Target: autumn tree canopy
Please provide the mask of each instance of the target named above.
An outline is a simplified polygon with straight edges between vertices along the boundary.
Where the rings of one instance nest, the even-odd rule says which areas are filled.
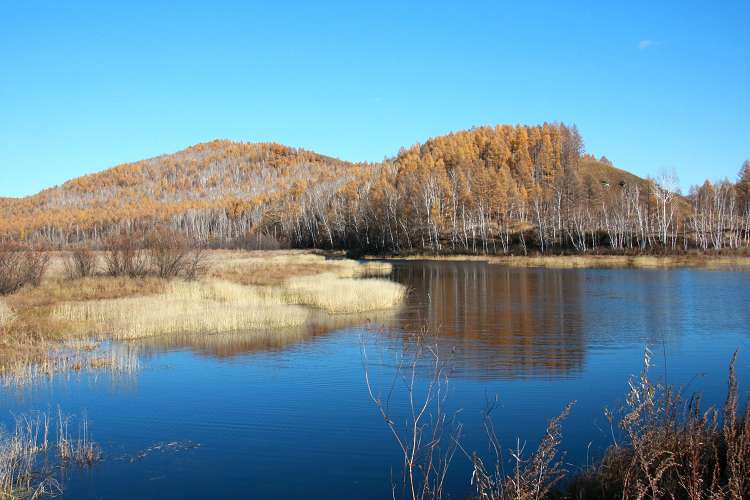
[[[0,199],[0,238],[63,245],[104,241],[108,236],[167,224],[198,244],[222,246],[265,244],[335,248],[374,252],[411,252],[415,251],[497,253],[540,251],[676,251],[691,247],[720,249],[747,246],[750,241],[750,162],[744,162],[736,182],[724,180],[693,188],[687,197],[679,194],[671,176],[645,180],[614,167],[608,159],[587,155],[576,127],[555,122],[534,126],[507,126],[481,127],[441,136],[402,150],[395,157],[378,164],[352,163],[277,144],[216,141],[197,145],[174,154],[123,165],[96,174],[85,176],[23,199]]]

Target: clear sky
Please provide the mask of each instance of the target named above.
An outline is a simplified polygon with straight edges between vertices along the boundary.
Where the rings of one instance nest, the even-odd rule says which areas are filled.
[[[750,1],[504,2],[311,1],[297,2],[103,2],[1,0],[0,5],[0,196],[22,196],[86,173],[180,149],[215,138],[249,141],[275,141],[346,159],[380,161],[400,148],[447,132],[484,124],[561,122],[578,124],[588,152],[609,157],[617,165],[643,176],[674,167],[684,188],[708,178],[735,177],[743,160],[750,158]]]

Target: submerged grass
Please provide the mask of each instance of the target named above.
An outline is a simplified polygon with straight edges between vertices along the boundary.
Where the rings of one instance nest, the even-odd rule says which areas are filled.
[[[138,346],[129,344],[111,344],[103,345],[98,342],[72,340],[57,344],[53,344],[45,355],[20,358],[0,369],[0,387],[22,387],[45,380],[49,380],[58,374],[73,373],[88,373],[93,374],[106,373],[115,378],[125,378],[132,377],[140,368],[140,350]]]
[[[70,416],[64,415],[58,407],[56,425],[51,429],[50,424],[54,417],[42,412],[36,412],[16,417],[14,431],[7,432],[0,428],[0,498],[40,498],[59,495],[63,491],[56,477],[55,471],[72,463],[81,466],[90,466],[101,458],[99,447],[91,438],[88,421],[84,417],[79,423],[79,431],[76,438],[72,438],[69,432]]]

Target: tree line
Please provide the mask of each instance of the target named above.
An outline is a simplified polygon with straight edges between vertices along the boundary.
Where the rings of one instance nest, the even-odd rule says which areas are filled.
[[[306,151],[273,144],[248,144],[219,141],[195,146],[179,153],[122,166],[74,181],[23,200],[0,200],[0,234],[2,238],[61,246],[91,243],[100,245],[114,234],[143,233],[165,224],[200,246],[263,248],[283,246],[343,249],[363,253],[580,253],[602,252],[639,253],[738,249],[750,246],[750,161],[743,164],[737,179],[703,183],[683,196],[674,173],[643,179],[613,167],[606,158],[597,159],[585,153],[582,139],[575,126],[547,122],[538,126],[509,126],[482,127],[441,136],[400,151],[395,157],[376,164],[352,164]]]

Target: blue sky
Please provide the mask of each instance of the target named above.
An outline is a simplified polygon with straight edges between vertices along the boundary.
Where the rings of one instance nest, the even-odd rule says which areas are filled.
[[[706,178],[734,178],[750,150],[750,1],[722,2],[417,2],[119,2],[50,2],[7,0],[0,2],[0,196],[24,196],[79,175],[168,152],[216,138],[250,141],[275,141],[351,160],[379,161],[406,146],[447,132],[484,124],[561,121],[578,125],[590,153],[607,156],[621,167],[642,175],[675,168],[685,188]]]

